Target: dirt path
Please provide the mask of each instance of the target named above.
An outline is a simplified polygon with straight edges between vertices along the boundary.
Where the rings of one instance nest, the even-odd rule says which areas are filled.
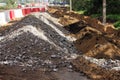
[[[0,66],[0,80],[89,80],[91,79],[87,79],[87,77],[82,74],[84,73],[79,73],[72,71],[68,71],[68,69],[64,68],[65,69],[61,69],[55,72],[44,71],[44,69],[36,69],[32,70],[28,68],[28,69],[22,67],[10,66],[5,66],[7,65],[3,66],[4,65]]]
[[[83,73],[79,73],[74,71],[68,71],[68,69],[64,68],[65,69],[61,69],[60,71],[52,73],[59,79],[57,80],[91,80],[87,78]]]

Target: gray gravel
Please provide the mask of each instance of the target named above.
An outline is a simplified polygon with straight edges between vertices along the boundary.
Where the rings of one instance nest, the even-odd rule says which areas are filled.
[[[29,67],[33,69],[36,68],[34,69],[41,67],[45,68],[49,70],[57,71],[59,67],[63,67],[71,65],[69,59],[71,59],[78,53],[74,46],[73,47],[73,43],[63,36],[62,36],[53,28],[43,22],[39,19],[34,16],[28,16],[18,23],[13,25],[12,27],[2,32],[0,32],[2,37],[0,41],[0,64],[12,65],[16,65],[25,67],[25,68]],[[51,24],[53,25],[62,32],[68,34],[70,34],[69,33],[61,27],[57,28],[55,24]],[[67,32],[63,32],[63,31],[65,31]]]
[[[120,70],[120,60],[116,60],[106,59],[98,59],[90,57],[85,56],[83,57],[93,63],[97,64],[97,65],[102,67],[108,70]]]

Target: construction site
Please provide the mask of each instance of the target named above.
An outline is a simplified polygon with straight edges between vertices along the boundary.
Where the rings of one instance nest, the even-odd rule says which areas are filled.
[[[10,22],[7,25],[0,27],[0,80],[120,80],[120,39],[119,41],[120,35],[120,30],[115,29],[115,27],[111,24],[109,24],[103,25],[102,22],[97,19],[87,16],[81,15],[73,11],[69,11],[69,9],[65,7],[56,7],[52,6],[54,7],[48,7],[48,10],[45,12],[38,12],[32,13],[22,18],[17,19]]]

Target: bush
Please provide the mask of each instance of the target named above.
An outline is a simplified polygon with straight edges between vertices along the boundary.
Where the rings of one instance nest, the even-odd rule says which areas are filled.
[[[85,13],[86,15],[97,14],[101,13],[102,15],[102,10],[103,6],[102,5],[103,1],[102,3],[103,0],[72,0],[73,2],[73,10],[77,10],[78,11],[82,10],[87,11]],[[117,9],[120,9],[120,0],[107,0],[107,14],[120,14],[120,10]]]
[[[108,20],[109,19],[112,19],[118,21],[116,20],[120,20],[120,14],[111,14],[107,15]]]
[[[115,28],[120,29],[120,20],[115,23],[114,24]]]
[[[4,7],[0,7],[0,10],[4,10],[6,8]]]
[[[8,5],[4,6],[7,8],[5,9],[11,9],[16,7],[16,3],[14,3],[18,0],[6,0],[6,4]]]

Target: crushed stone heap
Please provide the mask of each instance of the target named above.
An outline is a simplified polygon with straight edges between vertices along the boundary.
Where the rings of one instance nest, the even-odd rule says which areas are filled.
[[[76,49],[74,47],[71,41],[70,41],[66,38],[65,37],[60,35],[59,32],[50,26],[46,24],[39,19],[32,15],[30,15],[21,20],[20,22],[13,25],[4,31],[1,31],[0,34],[1,34],[0,41],[0,64],[15,65],[16,65],[33,68],[33,69],[39,67],[43,67],[49,70],[58,70],[56,69],[62,66],[69,66],[70,64],[71,63],[67,60],[74,57],[76,53],[78,53]],[[68,32],[61,27],[58,26],[58,28],[56,27],[58,29],[63,32],[64,30],[64,33],[69,34],[69,32]]]

